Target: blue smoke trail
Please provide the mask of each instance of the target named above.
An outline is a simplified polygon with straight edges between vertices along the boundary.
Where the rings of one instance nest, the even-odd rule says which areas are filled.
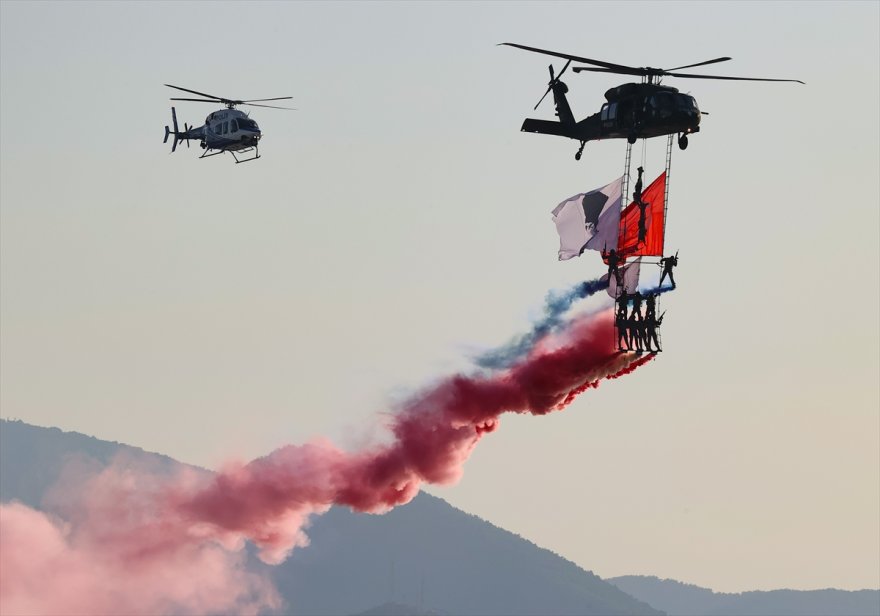
[[[661,295],[674,290],[676,288],[671,286],[660,286],[649,288],[645,290],[640,290],[643,296],[650,294],[657,295]]]
[[[519,359],[527,354],[546,335],[562,326],[563,322],[562,315],[577,301],[588,297],[608,287],[608,277],[604,277],[579,283],[565,292],[550,291],[545,299],[544,316],[537,322],[533,326],[530,332],[518,336],[501,346],[486,352],[473,359],[474,363],[480,367],[493,370],[505,369],[513,365]]]

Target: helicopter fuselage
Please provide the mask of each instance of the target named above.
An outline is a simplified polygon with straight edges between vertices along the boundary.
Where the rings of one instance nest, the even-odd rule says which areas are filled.
[[[726,80],[730,81],[803,82],[799,80],[685,73],[680,70],[729,61],[727,56],[665,69],[647,66],[637,67],[597,60],[555,51],[506,42],[500,44],[536,53],[565,59],[566,63],[558,74],[549,66],[550,80],[547,90],[535,109],[552,89],[558,122],[526,118],[522,126],[521,131],[558,135],[580,141],[580,148],[574,156],[578,161],[587,141],[603,139],[625,138],[631,145],[641,138],[678,134],[678,145],[682,150],[688,146],[688,134],[698,132],[702,113],[693,97],[679,92],[676,88],[660,85],[660,80],[665,77]],[[560,79],[572,62],[587,64],[571,68],[574,73],[586,71],[608,74],[618,74],[642,77],[641,83],[627,83],[606,91],[606,102],[599,112],[579,121],[575,121],[566,97],[568,88]]]
[[[582,142],[605,139],[623,138],[633,142],[638,139],[674,134],[685,135],[699,131],[701,115],[695,99],[689,95],[680,93],[676,88],[648,83],[628,83],[608,90],[605,95],[606,101],[600,111],[580,121],[575,121],[566,98],[567,86],[558,80],[551,85],[559,121],[525,119],[521,131],[565,136]]]
[[[247,114],[236,109],[221,109],[208,115],[203,126],[193,128],[181,135],[181,138],[199,139],[201,147],[207,150],[236,151],[255,146],[261,138],[261,132],[256,122],[250,119]]]
[[[173,153],[179,141],[197,140],[204,152],[200,158],[203,158],[229,152],[237,162],[245,162],[259,158],[258,145],[262,135],[258,125],[243,112],[230,108],[216,111],[208,115],[203,125],[198,127],[185,126],[185,130],[179,131],[175,111],[172,106],[173,131],[165,127],[165,142],[170,135],[174,135]],[[253,158],[241,159],[235,153],[254,153]]]

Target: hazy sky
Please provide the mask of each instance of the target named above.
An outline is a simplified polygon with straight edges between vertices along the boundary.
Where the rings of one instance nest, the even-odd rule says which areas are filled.
[[[549,58],[495,45],[506,40],[625,64],[673,67],[729,54],[734,59],[705,73],[802,79],[807,85],[670,79],[709,112],[686,152],[674,150],[666,245],[680,251],[679,290],[663,297],[665,352],[653,363],[580,398],[562,414],[509,418],[477,448],[459,485],[431,493],[561,554],[599,575],[653,574],[723,590],[880,586],[880,64],[880,3],[170,3],[4,2],[0,3],[0,397],[1,415],[120,441],[207,466],[324,434],[352,448],[378,433],[375,417],[401,396],[454,370],[469,370],[468,355],[527,329],[546,292],[603,273],[595,254],[560,263],[550,211],[568,196],[604,185],[622,173],[625,142],[589,143],[578,163],[574,141],[518,132],[523,117],[554,118],[551,100],[531,111],[547,84]],[[162,140],[174,93],[164,82],[237,99],[292,95],[299,111],[251,110],[264,132],[261,161],[235,166],[227,155],[199,161],[197,146],[172,154]],[[566,75],[577,119],[599,110],[605,90],[626,78],[585,73]],[[661,171],[666,140],[646,141],[645,164],[650,180]],[[216,105],[178,102],[178,119],[198,125]]]

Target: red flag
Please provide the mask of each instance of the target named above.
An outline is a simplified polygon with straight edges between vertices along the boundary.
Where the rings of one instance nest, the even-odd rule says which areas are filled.
[[[664,172],[649,185],[642,193],[642,202],[649,204],[644,209],[644,228],[642,241],[640,241],[640,219],[642,215],[638,204],[632,202],[621,212],[619,236],[617,250],[620,255],[624,257],[637,256],[663,256],[665,195],[666,183],[666,172]]]

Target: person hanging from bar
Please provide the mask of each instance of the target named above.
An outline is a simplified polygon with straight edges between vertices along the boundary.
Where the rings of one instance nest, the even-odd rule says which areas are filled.
[[[642,195],[643,181],[642,177],[644,170],[640,165],[637,169],[638,175],[633,194],[633,201],[640,204]]]
[[[644,244],[646,239],[647,231],[647,222],[646,209],[650,202],[640,201],[639,200],[638,205],[640,212],[638,223],[638,240],[639,244]]]
[[[645,243],[647,231],[647,219],[646,210],[649,203],[642,199],[642,194],[643,182],[642,177],[644,170],[641,166],[637,168],[638,176],[633,194],[633,200],[639,209],[638,232],[638,242],[641,244]]]

